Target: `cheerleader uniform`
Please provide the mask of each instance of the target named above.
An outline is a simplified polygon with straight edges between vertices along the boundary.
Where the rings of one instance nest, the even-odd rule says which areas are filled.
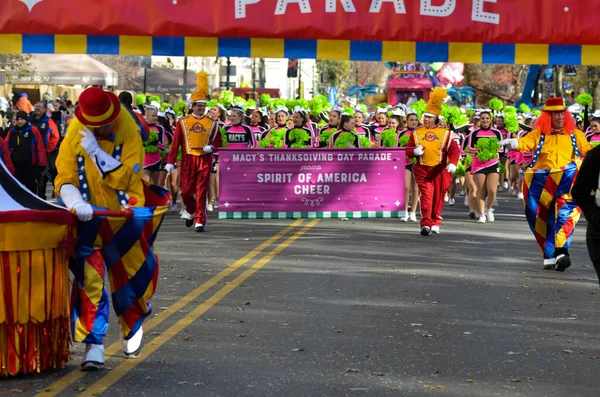
[[[474,154],[471,169],[472,174],[481,174],[488,175],[494,173],[499,173],[499,158],[493,158],[483,163],[477,156],[478,150],[476,146],[479,139],[488,138],[495,138],[501,141],[502,137],[501,133],[499,130],[492,128],[485,130],[480,128],[472,132],[469,138],[468,149],[469,152]]]

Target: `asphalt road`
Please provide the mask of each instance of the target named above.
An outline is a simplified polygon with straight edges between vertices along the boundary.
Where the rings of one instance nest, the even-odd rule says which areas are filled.
[[[103,371],[83,375],[77,368],[82,358],[82,347],[74,344],[68,368],[43,374],[0,380],[0,395],[43,396],[103,395],[108,396],[427,396],[432,395],[466,397],[509,396],[600,396],[599,286],[585,248],[585,222],[580,223],[571,250],[574,265],[564,273],[541,271],[541,256],[523,216],[520,202],[501,194],[494,224],[479,225],[467,218],[465,206],[445,207],[446,221],[439,236],[421,237],[418,226],[385,219],[348,221],[328,220],[217,220],[214,215],[204,235],[185,228],[175,214],[168,214],[157,242],[162,269],[152,319],[145,324],[146,336],[141,360],[123,360],[116,345],[118,330],[114,316],[106,343],[108,360]]]

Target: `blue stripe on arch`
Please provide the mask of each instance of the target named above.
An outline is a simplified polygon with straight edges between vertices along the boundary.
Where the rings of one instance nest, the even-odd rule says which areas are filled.
[[[55,53],[55,42],[54,35],[40,34],[22,34],[22,53],[27,54],[27,53],[38,54],[51,54]]]
[[[218,38],[218,56],[223,57],[251,57],[251,40],[248,38]]]
[[[185,44],[184,37],[152,37],[152,54],[158,56],[185,56]]]
[[[515,64],[515,44],[482,44],[482,63],[503,64]]]
[[[557,64],[576,65],[580,65],[582,61],[582,47],[575,45],[549,45],[549,64]]]
[[[449,54],[449,44],[445,42],[416,42],[416,62],[448,62]]]
[[[317,55],[317,40],[290,39],[285,39],[284,44],[284,57],[287,58],[314,59],[316,59]]]
[[[120,43],[119,36],[106,36],[89,35],[87,38],[87,54],[110,55],[119,55]]]
[[[382,61],[382,41],[350,41],[350,60],[355,61]]]

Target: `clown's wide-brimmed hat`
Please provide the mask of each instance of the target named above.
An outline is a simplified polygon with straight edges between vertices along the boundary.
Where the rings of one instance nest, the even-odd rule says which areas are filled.
[[[556,97],[554,98],[548,98],[543,109],[543,111],[550,112],[562,112],[566,111],[566,106],[565,108],[564,100],[561,98]]]
[[[79,103],[75,111],[75,115],[81,123],[89,127],[97,127],[109,124],[119,117],[121,107],[120,102],[117,96],[98,87],[90,87],[83,91],[79,98]]]

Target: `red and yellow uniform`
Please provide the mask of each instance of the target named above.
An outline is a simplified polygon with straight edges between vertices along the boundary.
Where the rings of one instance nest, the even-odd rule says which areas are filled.
[[[431,129],[420,127],[414,131],[407,145],[407,157],[415,157],[414,151],[417,146],[423,146],[423,155],[417,157],[417,161],[413,168],[413,173],[419,188],[422,218],[420,223],[421,227],[441,226],[442,222],[441,214],[444,203],[444,196],[451,183],[452,175],[445,170],[448,164],[457,164],[460,154],[460,149],[456,143],[451,137],[451,132],[443,128],[438,127]]]
[[[181,163],[181,194],[187,212],[193,216],[196,224],[206,225],[206,198],[210,180],[210,173],[212,165],[212,154],[204,151],[205,146],[222,147],[222,139],[217,122],[205,116],[201,117],[190,115],[177,122],[176,128],[167,163],[174,164],[181,146],[183,155]]]

